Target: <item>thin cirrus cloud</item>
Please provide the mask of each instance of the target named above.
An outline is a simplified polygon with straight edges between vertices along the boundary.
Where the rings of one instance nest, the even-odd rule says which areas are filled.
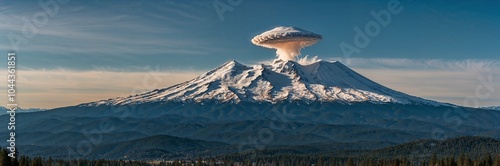
[[[165,3],[160,2],[148,3],[143,2],[131,3],[115,3],[103,8],[96,8],[89,4],[71,3],[67,6],[61,6],[57,15],[49,18],[47,24],[41,26],[36,29],[37,33],[33,38],[29,38],[29,43],[21,46],[19,50],[27,53],[64,54],[73,53],[115,55],[174,54],[184,54],[203,55],[213,48],[208,45],[200,39],[189,36],[177,35],[185,33],[183,27],[178,24],[197,24],[202,23],[205,18],[190,5],[165,1]],[[30,8],[22,10],[3,7],[5,15],[0,16],[1,23],[0,32],[9,33],[22,34],[24,24],[21,18],[31,18],[35,12],[44,11],[39,7],[35,5],[38,3],[33,3]],[[0,49],[11,50],[10,42],[5,38]],[[159,15],[154,10],[165,10],[170,14]],[[150,18],[146,16],[156,14],[156,18]],[[165,7],[166,3],[171,6]],[[126,10],[132,8],[137,10]]]

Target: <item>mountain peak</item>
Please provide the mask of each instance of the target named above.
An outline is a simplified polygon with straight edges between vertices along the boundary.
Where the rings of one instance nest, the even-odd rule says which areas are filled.
[[[237,68],[246,67],[246,66],[240,63],[235,60],[230,60],[226,62],[220,66],[214,69],[214,70],[221,69]]]
[[[289,101],[320,102],[340,102],[344,103],[357,102],[386,103],[442,105],[442,103],[427,100],[412,96],[393,90],[374,82],[352,70],[338,61],[331,62],[323,60],[308,64],[303,65],[297,62],[293,61],[276,60],[269,64],[264,64],[249,66],[241,64],[234,60],[231,60],[216,68],[191,80],[166,88],[129,97],[112,99],[89,103],[82,105],[120,104],[135,104],[149,102],[163,102],[167,101],[184,102],[203,102],[207,101],[216,102],[229,102],[233,103],[246,102],[268,102],[272,103]]]
[[[230,60],[226,62],[222,65],[220,66],[233,65],[233,66],[236,65],[243,65],[235,60]]]

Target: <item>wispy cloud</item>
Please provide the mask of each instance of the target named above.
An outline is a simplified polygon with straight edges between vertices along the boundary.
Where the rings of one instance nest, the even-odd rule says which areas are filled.
[[[58,54],[77,53],[111,55],[132,54],[136,55],[153,54],[184,54],[203,55],[212,48],[209,44],[202,39],[191,36],[179,35],[185,32],[184,27],[175,25],[178,24],[195,23],[200,24],[207,17],[195,9],[195,7],[188,3],[179,3],[171,1],[123,3],[116,1],[107,6],[98,8],[93,7],[89,4],[71,3],[65,6],[61,6],[57,15],[50,18],[45,26],[37,27],[37,35],[33,38],[29,39],[29,43],[20,48],[24,52]],[[44,11],[33,3],[31,10],[25,10],[16,13],[17,9],[7,7],[3,7],[5,15],[0,15],[0,32],[6,34],[11,33],[22,34],[24,24],[20,18],[27,18],[30,20],[34,13]],[[3,40],[0,49],[11,50],[10,44],[7,40]],[[148,18],[143,12],[155,13],[163,19],[154,18],[156,19]],[[169,20],[177,20],[176,23],[169,22]],[[162,9],[162,13],[157,11]]]

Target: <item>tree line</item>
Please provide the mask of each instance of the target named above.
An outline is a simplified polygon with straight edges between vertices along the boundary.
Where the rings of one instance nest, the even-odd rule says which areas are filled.
[[[180,159],[172,160],[148,161],[131,160],[81,159],[58,159],[37,157],[19,156],[17,153],[15,158],[8,157],[8,149],[1,149],[0,154],[0,166],[183,166],[187,165],[198,166],[213,166],[217,165],[228,166],[251,166],[255,165],[260,166],[343,166],[410,166],[414,165],[421,166],[500,166],[500,154],[485,154],[480,157],[472,157],[463,154],[456,157],[452,156],[446,157],[433,154],[428,159],[421,159],[401,157],[388,158],[366,157],[339,157],[328,155],[307,155],[285,154],[270,156],[255,156],[251,157],[245,156],[240,156],[235,154],[219,156],[214,158],[204,158],[200,157],[195,160],[184,160]]]

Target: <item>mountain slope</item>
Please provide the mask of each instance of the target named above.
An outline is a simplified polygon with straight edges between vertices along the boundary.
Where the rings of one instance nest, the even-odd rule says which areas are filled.
[[[286,101],[325,102],[339,102],[344,103],[361,102],[436,105],[449,105],[412,96],[393,90],[372,81],[350,69],[339,62],[333,62],[321,61],[307,65],[302,65],[293,61],[288,61],[276,60],[270,64],[263,64],[251,66],[246,66],[234,61],[229,61],[218,67],[189,81],[166,88],[162,89],[158,89],[133,96],[116,98],[83,104],[80,106],[116,105],[137,104],[155,102],[175,101],[178,102],[193,102],[202,103],[208,101],[237,103],[242,102],[265,102],[274,103]]]
[[[423,140],[415,141],[399,145],[384,148],[367,153],[366,156],[375,157],[386,157],[403,156],[411,158],[424,158],[429,157],[433,154],[435,154],[439,157],[444,156],[448,156],[453,155],[457,157],[462,154],[466,154],[474,158],[477,157],[483,157],[488,154],[500,154],[500,140],[486,137],[482,137],[478,136],[472,137],[462,137],[454,138],[443,140]]]
[[[279,146],[284,147],[308,145],[320,146],[329,145],[359,149],[372,149],[422,139],[478,135],[500,138],[500,111],[468,108],[426,100],[389,89],[366,78],[337,62],[320,61],[312,64],[304,65],[291,61],[276,61],[272,63],[252,66],[245,66],[234,61],[230,61],[221,66],[189,81],[169,87],[127,97],[117,98],[84,104],[16,115],[16,120],[20,122],[16,127],[17,144],[21,151],[30,151],[32,155],[42,155],[49,156],[66,155],[66,147],[82,141],[91,141],[96,136],[100,138],[92,152],[116,158],[153,158],[160,156],[171,158],[179,157],[178,152],[191,154],[190,148],[201,153],[197,150],[220,149],[231,146],[233,152],[225,151],[220,153],[232,153],[242,146],[249,146],[250,150],[259,147],[271,148]],[[148,145],[145,155],[134,156],[128,147],[138,147],[142,144]],[[0,115],[0,123],[8,123],[8,115]],[[188,148],[178,149],[169,145],[180,145],[178,140]],[[156,144],[167,148],[155,148]],[[220,142],[212,146],[210,142]],[[204,141],[198,145],[196,140]],[[7,146],[5,141],[0,146]],[[211,146],[203,147],[208,142]],[[257,143],[249,142],[257,139]]]
[[[495,156],[500,154],[500,140],[486,137],[474,136],[469,136],[467,137],[459,137],[442,140],[422,140],[414,141],[398,145],[390,146],[373,150],[372,149],[360,150],[355,151],[342,149],[341,147],[346,146],[351,147],[366,144],[378,144],[375,142],[358,142],[355,144],[346,144],[342,145],[337,143],[332,143],[295,146],[291,146],[272,148],[254,152],[228,154],[222,157],[237,157],[248,158],[258,156],[255,160],[270,158],[275,158],[282,156],[290,158],[294,155],[311,157],[323,156],[346,157],[368,159],[386,159],[403,158],[417,160],[424,159],[429,160],[433,154],[436,154],[437,158],[452,157],[458,159],[460,155],[466,155],[472,158],[483,158],[489,155]],[[355,148],[359,150],[364,148]]]
[[[491,106],[487,107],[480,107],[483,109],[498,110],[500,110],[500,106]]]
[[[16,111],[16,113],[25,113],[32,112],[45,111],[45,109],[37,108],[25,108],[27,109],[20,108],[18,107]],[[0,115],[7,114],[7,111],[9,111],[9,108],[4,107],[0,106]]]
[[[126,159],[153,159],[166,158],[183,157],[182,155],[194,153],[200,153],[204,151],[228,146],[228,144],[218,142],[190,139],[177,137],[166,135],[156,135],[132,140],[107,144],[97,144],[91,149],[93,153],[83,154],[85,155],[68,153],[68,149],[79,149],[75,142],[71,145],[64,145],[66,146],[56,145],[47,146],[31,145],[21,146],[25,155],[42,156],[47,156],[68,158],[75,157],[101,158]],[[225,149],[220,149],[222,153]]]

